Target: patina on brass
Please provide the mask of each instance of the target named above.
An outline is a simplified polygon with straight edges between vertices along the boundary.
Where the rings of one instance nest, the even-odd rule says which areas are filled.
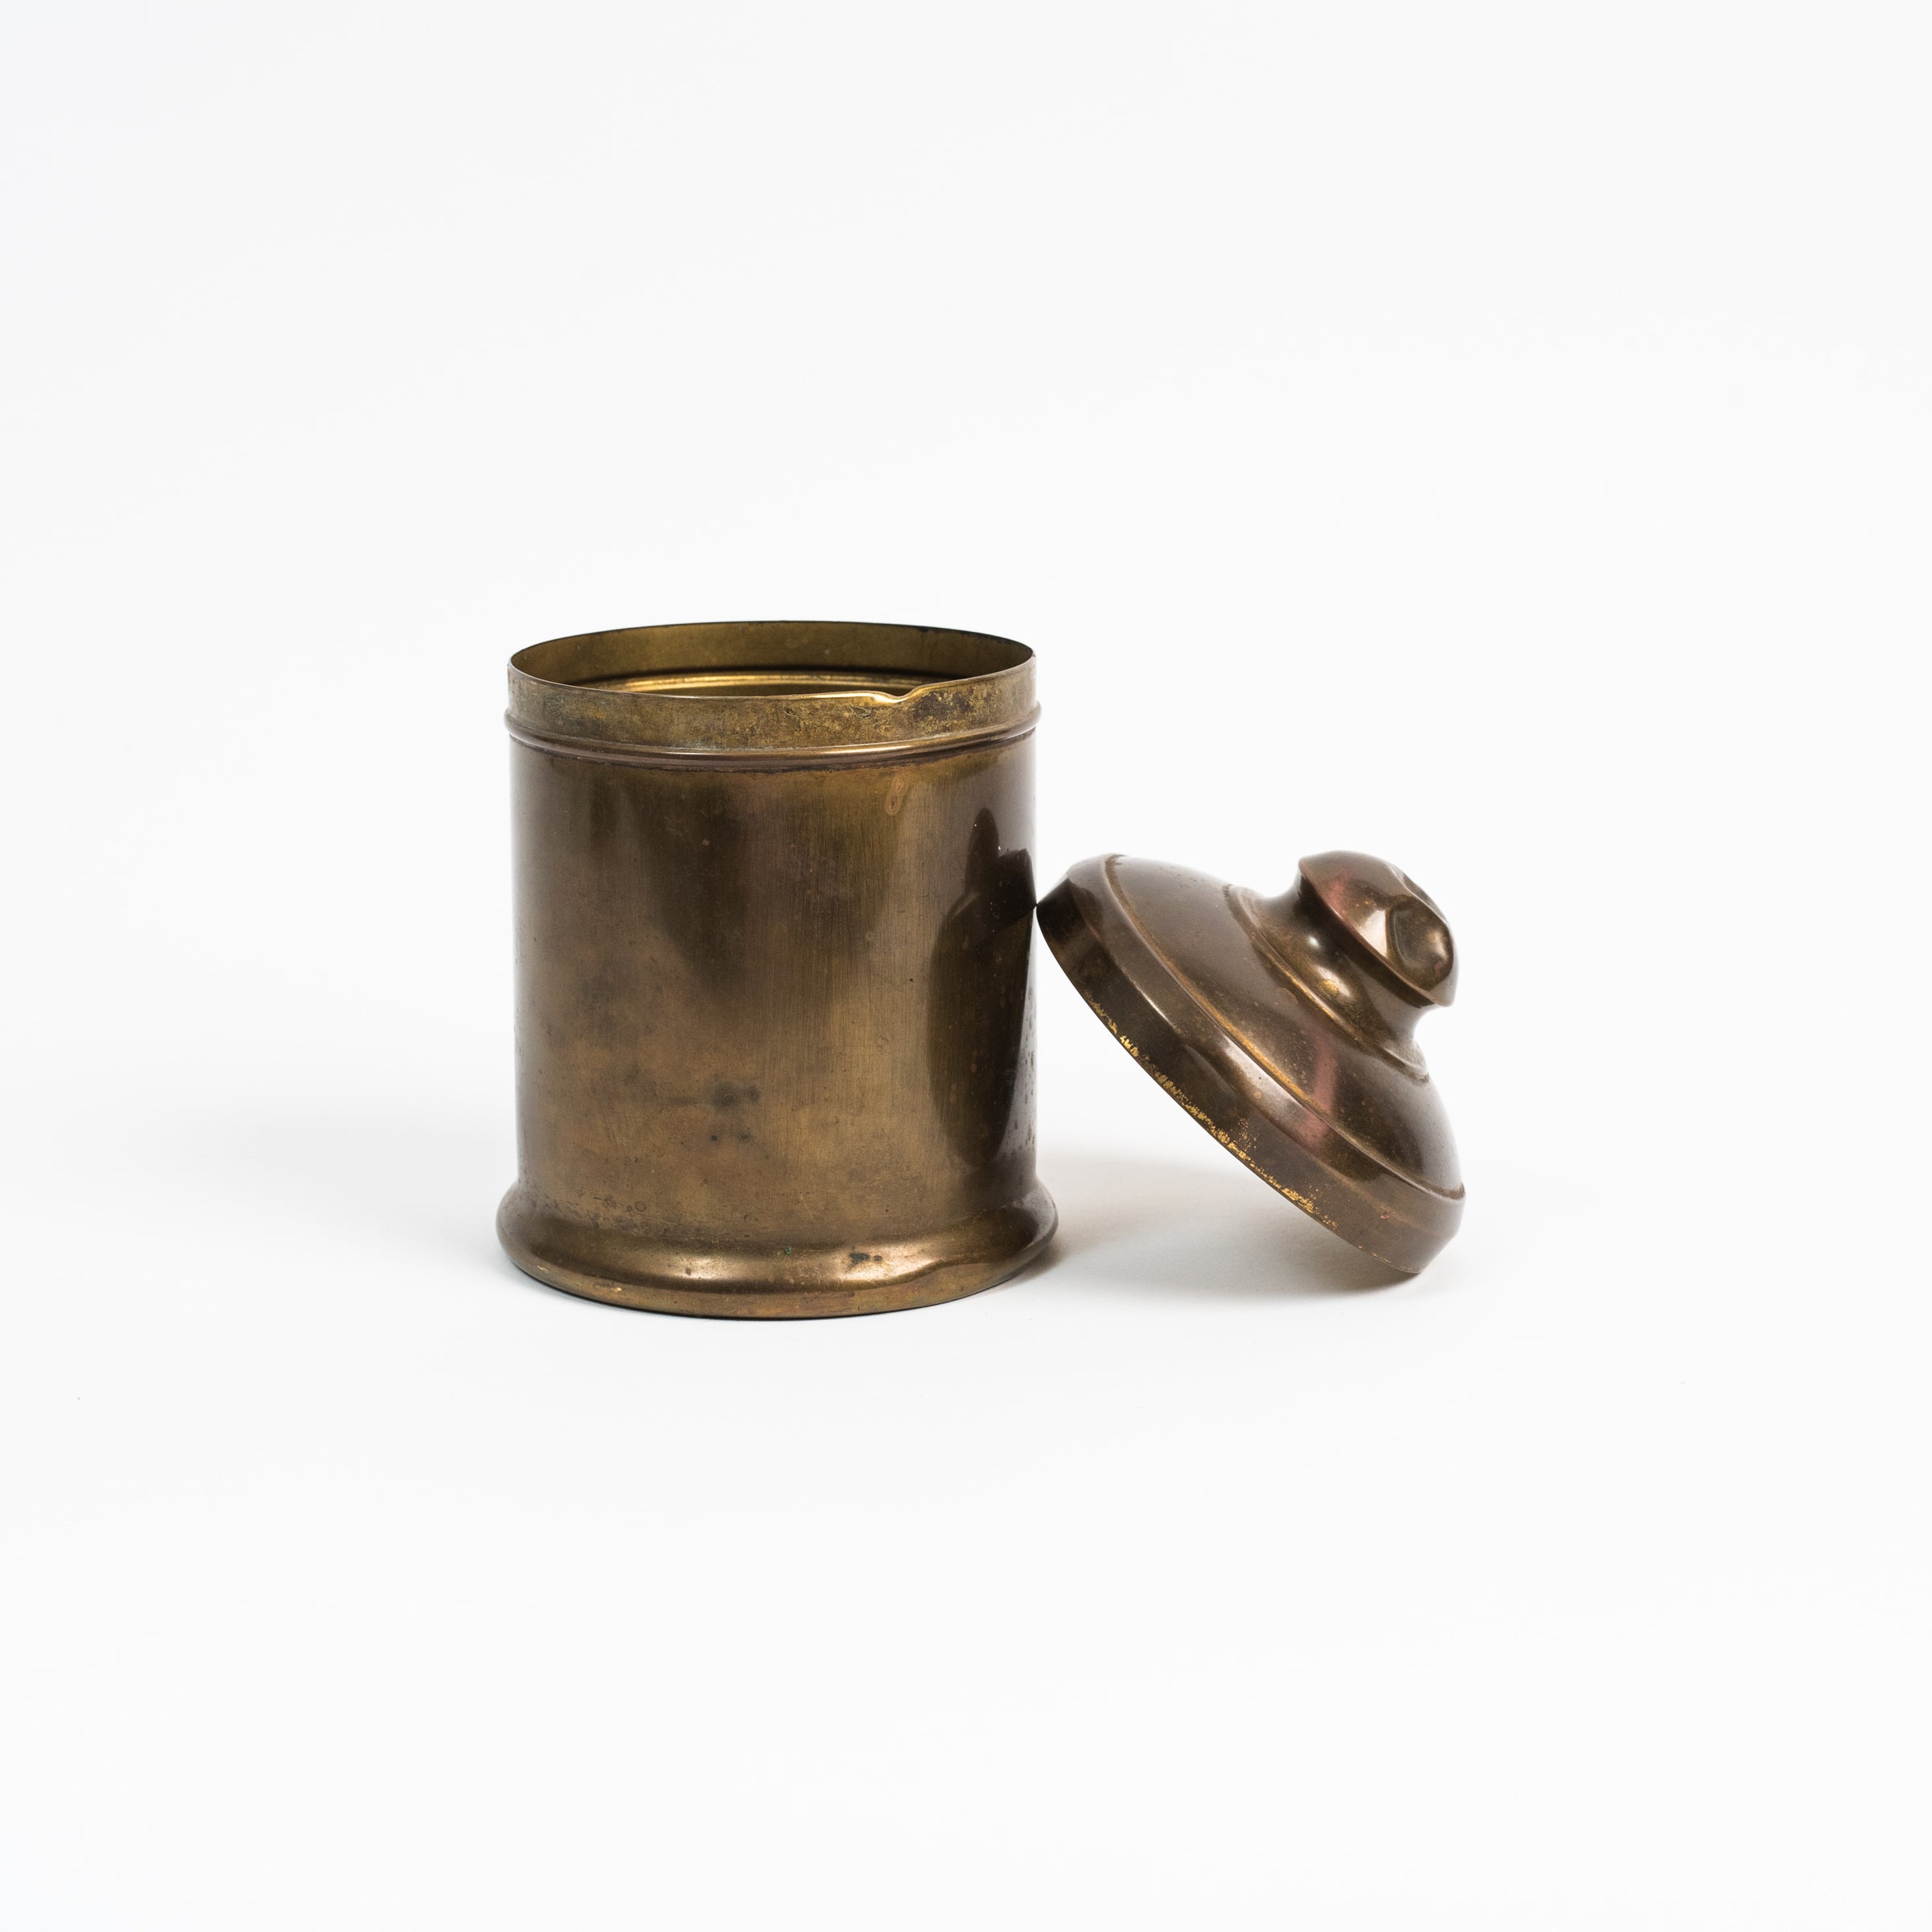
[[[1039,905],[1038,921],[1055,955],[1087,1002],[1145,1071],[1242,1162],[1318,1221],[1396,1269],[1420,1271],[1456,1232],[1464,1195],[1447,1121],[1412,1034],[1422,1013],[1452,1001],[1458,970],[1454,942],[1439,909],[1407,876],[1381,860],[1344,851],[1302,859],[1295,885],[1273,898],[1175,866],[1116,855],[1082,861]]]
[[[1035,1176],[1031,987],[1033,658],[1022,645],[972,633],[886,625],[772,621],[603,631],[534,646],[511,660],[509,725],[514,742],[520,1175],[499,1212],[499,1236],[518,1265],[555,1287],[636,1308],[735,1316],[819,1316],[904,1309],[975,1293],[1021,1269],[1051,1237],[1055,1212]]]

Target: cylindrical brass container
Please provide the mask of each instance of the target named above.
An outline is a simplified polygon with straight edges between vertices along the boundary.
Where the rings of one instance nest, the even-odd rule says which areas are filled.
[[[1051,1237],[1055,1212],[1035,1178],[1030,968],[1033,664],[1026,646],[977,634],[875,625],[748,622],[613,630],[540,643],[511,660],[509,725],[514,741],[520,1174],[499,1212],[500,1237],[520,1268],[559,1289],[638,1308],[737,1316],[818,1316],[902,1309],[973,1294],[1018,1271]]]

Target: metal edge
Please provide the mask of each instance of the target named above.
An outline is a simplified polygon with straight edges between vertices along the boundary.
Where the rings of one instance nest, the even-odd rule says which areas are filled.
[[[789,770],[833,766],[842,768],[917,762],[959,752],[997,748],[1029,737],[1037,729],[1038,708],[1018,724],[902,741],[817,746],[761,751],[723,749],[657,747],[548,735],[530,727],[506,711],[505,729],[514,742],[542,753],[606,764],[683,770],[696,767],[726,770]]]

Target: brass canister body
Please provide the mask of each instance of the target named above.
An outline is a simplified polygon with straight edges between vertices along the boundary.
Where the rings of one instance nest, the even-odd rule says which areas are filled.
[[[971,1294],[1018,1271],[1051,1236],[1055,1213],[1036,1178],[1031,980],[1033,669],[1025,646],[972,634],[887,625],[774,623],[653,627],[554,640],[513,658],[509,724],[514,741],[519,1174],[499,1213],[499,1235],[518,1265],[555,1287],[636,1308],[741,1316],[815,1316],[902,1309]]]

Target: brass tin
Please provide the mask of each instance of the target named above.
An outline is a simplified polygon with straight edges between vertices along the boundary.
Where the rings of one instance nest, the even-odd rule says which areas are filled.
[[[1033,658],[1023,645],[972,633],[889,625],[775,622],[666,626],[593,633],[534,646],[511,660],[509,725],[514,742],[519,1173],[498,1214],[499,1236],[518,1266],[557,1288],[634,1307],[734,1316],[820,1316],[904,1309],[976,1293],[1022,1268],[1051,1236],[1055,1211],[1035,1177],[1031,985]]]

